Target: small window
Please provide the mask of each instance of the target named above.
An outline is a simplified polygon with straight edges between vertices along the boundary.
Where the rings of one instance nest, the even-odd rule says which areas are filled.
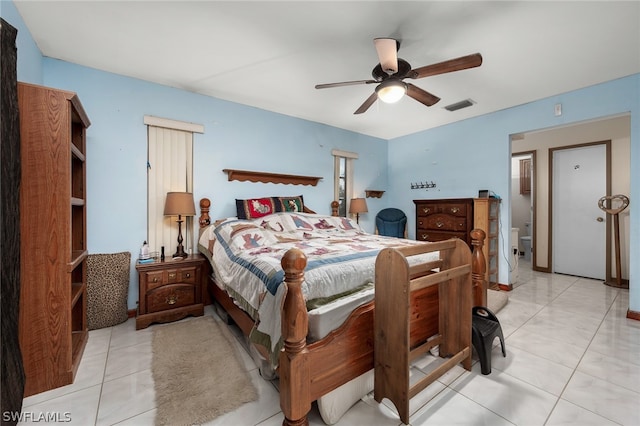
[[[353,188],[353,160],[358,159],[358,154],[339,150],[333,150],[331,155],[334,155],[334,200],[339,201],[338,215],[346,218],[348,209],[347,208],[348,200],[352,198]]]
[[[164,216],[164,206],[167,193],[172,191],[185,192],[193,192],[193,134],[204,132],[203,126],[150,116],[144,116],[144,122],[147,126],[147,146],[148,150],[147,167],[147,240],[151,252],[159,252],[164,246],[167,254],[175,252],[178,230],[175,217]],[[185,251],[189,252],[195,246],[193,233],[192,218],[188,216],[185,220],[184,232],[185,236]]]

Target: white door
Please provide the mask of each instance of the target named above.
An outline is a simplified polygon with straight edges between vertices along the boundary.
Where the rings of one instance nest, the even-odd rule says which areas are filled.
[[[606,215],[598,206],[598,200],[606,194],[606,144],[556,150],[553,151],[552,214],[552,242],[553,272],[605,280],[606,271]]]

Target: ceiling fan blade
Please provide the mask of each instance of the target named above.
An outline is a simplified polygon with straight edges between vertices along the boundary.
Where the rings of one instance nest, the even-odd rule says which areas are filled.
[[[415,79],[457,71],[480,66],[482,63],[482,57],[480,53],[477,53],[469,55],[418,68],[411,70],[406,76]]]
[[[367,111],[371,105],[373,105],[377,99],[377,94],[375,91],[354,113],[355,114],[361,114]]]
[[[354,85],[365,84],[379,83],[378,81],[372,80],[359,80],[355,81],[351,81],[332,83],[323,84],[319,84],[315,86],[316,89],[320,89],[338,87]]]
[[[395,74],[398,70],[398,62],[397,57],[398,43],[395,39],[389,38],[375,38],[374,43],[382,70],[389,75]]]
[[[410,83],[406,83],[407,89],[406,94],[410,97],[427,106],[431,106],[438,102],[440,98],[414,85]]]

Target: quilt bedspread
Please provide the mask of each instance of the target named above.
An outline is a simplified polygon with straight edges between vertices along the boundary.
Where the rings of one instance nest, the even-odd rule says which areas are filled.
[[[202,233],[199,243],[201,249],[211,260],[217,281],[231,294],[242,299],[238,303],[253,316],[257,323],[256,335],[251,337],[276,352],[280,338],[280,308],[284,295],[283,279],[284,275],[280,261],[285,252],[294,246],[307,255],[307,264],[302,290],[306,301],[325,298],[329,301],[334,296],[354,291],[373,281],[375,273],[375,260],[379,251],[388,247],[396,247],[423,243],[415,241],[381,236],[364,232],[356,222],[348,218],[302,213],[276,213],[258,219],[248,220],[229,219],[215,226],[211,226]]]

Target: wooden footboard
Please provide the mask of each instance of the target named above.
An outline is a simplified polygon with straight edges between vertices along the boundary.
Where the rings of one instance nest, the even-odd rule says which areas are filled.
[[[307,415],[311,408],[311,403],[324,394],[374,368],[373,339],[374,341],[373,301],[356,309],[344,324],[321,341],[307,345],[306,338],[308,323],[307,313],[301,289],[306,261],[305,255],[297,249],[290,249],[282,259],[282,266],[285,271],[285,280],[288,290],[283,308],[282,331],[284,347],[279,360],[280,390],[280,404],[285,417],[283,425],[308,425]],[[436,333],[438,329],[438,299],[436,287],[432,286],[412,294],[411,305],[413,312],[420,312],[420,315],[412,315],[411,332],[411,340],[421,340],[424,334],[428,336]],[[482,250],[485,234],[482,230],[474,230],[472,234],[474,250],[472,256],[472,283],[474,304],[483,304],[486,299],[486,283],[484,279],[484,270],[485,264]],[[442,253],[444,264],[459,265],[456,261],[451,262],[446,256],[454,256],[459,253]],[[470,363],[465,363],[465,368],[470,368]],[[472,334],[469,326],[468,334]]]
[[[308,316],[301,288],[307,261],[303,252],[292,248],[283,256],[281,264],[285,274],[284,282],[287,288],[282,317],[282,335],[284,347],[280,354],[278,371],[280,382],[280,403],[284,416],[283,425],[308,425],[307,415],[314,400],[374,368],[374,336],[373,301],[363,305],[354,310],[344,324],[319,341],[307,345]],[[411,330],[411,341],[419,341],[438,332],[439,317],[437,285],[414,292],[411,299],[411,310],[421,315],[412,315]],[[486,305],[485,260],[482,251],[485,235],[483,230],[473,230],[471,234],[473,251],[471,258],[473,305]],[[224,291],[219,289],[215,283],[210,283],[209,290],[213,298],[220,303],[247,336],[253,326],[253,321],[245,312],[238,308]],[[442,252],[444,268],[450,264],[449,254]],[[332,203],[332,214],[337,217],[337,201]]]

